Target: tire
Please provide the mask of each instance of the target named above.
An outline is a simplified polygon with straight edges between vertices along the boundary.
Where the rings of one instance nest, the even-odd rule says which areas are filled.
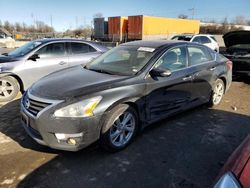
[[[124,104],[120,104],[112,110],[111,111],[105,122],[104,121],[103,129],[100,140],[101,147],[110,152],[116,152],[121,150],[127,147],[134,139],[138,130],[138,116],[136,111],[131,106]]]
[[[13,100],[17,95],[20,89],[19,83],[18,82],[14,77],[10,76],[5,76],[7,77],[1,77],[0,80],[0,102],[7,102]]]
[[[214,86],[210,99],[209,103],[209,107],[210,105],[211,107],[219,105],[221,103],[225,90],[225,86],[224,82],[220,79],[217,79]]]

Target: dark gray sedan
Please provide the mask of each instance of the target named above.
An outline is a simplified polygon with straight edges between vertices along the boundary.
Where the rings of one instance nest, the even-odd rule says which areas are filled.
[[[23,46],[7,54],[3,54],[0,57],[0,102],[5,102],[14,99],[19,91],[23,92],[29,87],[36,81],[41,78],[53,72],[76,65],[81,64],[85,64],[108,50],[107,48],[98,44],[91,42],[81,40],[73,39],[44,39],[30,42]]]
[[[225,92],[229,89],[232,78],[232,62],[218,53],[205,46],[194,43],[167,41],[137,41],[123,44],[105,53],[85,66],[77,66],[48,75],[32,85],[24,95],[21,103],[22,125],[30,136],[39,143],[57,149],[75,151],[86,147],[99,139],[102,146],[109,151],[117,151],[123,149],[132,142],[139,130],[157,121],[188,109],[195,107],[204,103],[208,103],[212,106],[219,104]]]

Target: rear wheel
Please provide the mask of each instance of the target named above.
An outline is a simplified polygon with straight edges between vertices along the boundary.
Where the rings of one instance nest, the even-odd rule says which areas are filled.
[[[7,102],[13,100],[17,95],[20,89],[19,83],[18,82],[14,77],[10,76],[5,76],[7,77],[1,77],[0,80],[0,102]]]
[[[112,110],[104,125],[104,129],[106,127],[107,130],[101,136],[101,146],[105,149],[113,152],[118,151],[123,149],[131,143],[135,136],[138,128],[138,117],[136,112],[133,108],[128,105],[124,104],[121,104]]]
[[[225,91],[225,87],[224,83],[221,79],[217,79],[215,83],[215,86],[214,86],[210,100],[210,106],[215,106],[219,105],[223,97]]]

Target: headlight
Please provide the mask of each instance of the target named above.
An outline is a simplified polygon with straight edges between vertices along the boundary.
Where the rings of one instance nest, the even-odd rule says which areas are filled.
[[[221,177],[214,187],[215,188],[241,188],[240,184],[238,182],[234,176],[231,172],[229,172],[227,173]]]
[[[93,112],[93,111],[101,100],[103,98],[100,96],[98,96],[96,97],[84,100],[80,102],[75,103],[67,106],[55,111],[54,114],[55,117],[89,117],[94,115]]]

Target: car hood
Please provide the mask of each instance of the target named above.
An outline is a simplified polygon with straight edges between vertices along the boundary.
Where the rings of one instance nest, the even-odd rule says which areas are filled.
[[[250,31],[245,31],[241,30],[243,31],[235,31],[227,33],[223,36],[224,41],[225,45],[227,48],[238,44],[250,44]]]
[[[59,71],[53,73],[41,79],[32,85],[33,86],[29,89],[29,93],[35,96],[43,98],[59,100],[64,100],[81,96],[85,95],[110,88],[116,83],[124,80],[128,78],[128,76],[122,76],[112,75],[91,71],[86,69],[81,66],[74,66],[76,67],[69,68]]]
[[[19,60],[10,56],[4,56],[0,55],[0,64],[3,63],[7,63],[16,61]]]

